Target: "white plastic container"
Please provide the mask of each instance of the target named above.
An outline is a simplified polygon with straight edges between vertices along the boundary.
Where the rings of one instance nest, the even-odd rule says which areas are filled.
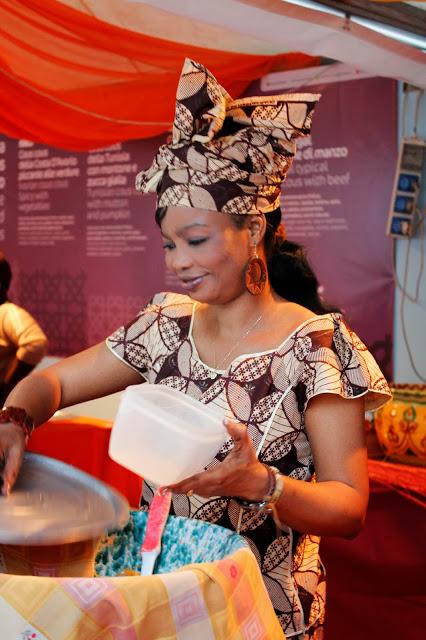
[[[113,425],[108,453],[112,459],[158,486],[170,485],[201,471],[209,464],[229,436],[222,422],[224,416],[185,394],[164,385],[142,384],[128,387],[124,393]]]

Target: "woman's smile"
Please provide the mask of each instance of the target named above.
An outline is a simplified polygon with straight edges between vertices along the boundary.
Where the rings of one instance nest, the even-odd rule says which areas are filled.
[[[197,276],[192,278],[185,277],[187,278],[179,278],[181,283],[182,288],[183,288],[188,291],[192,291],[198,287],[204,280],[205,276]]]

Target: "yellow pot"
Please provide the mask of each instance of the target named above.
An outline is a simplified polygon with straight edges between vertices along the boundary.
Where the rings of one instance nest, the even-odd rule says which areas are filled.
[[[393,394],[393,400],[377,411],[374,418],[374,425],[378,440],[387,458],[395,462],[407,464],[426,466],[426,385],[408,385],[396,384],[390,387]]]

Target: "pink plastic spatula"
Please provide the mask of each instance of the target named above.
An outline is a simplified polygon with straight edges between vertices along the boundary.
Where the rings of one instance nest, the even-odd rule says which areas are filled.
[[[164,528],[169,514],[172,494],[169,490],[159,487],[156,491],[150,505],[144,539],[141,548],[142,563],[141,570],[141,575],[144,576],[152,575],[156,560],[161,550],[161,540]]]

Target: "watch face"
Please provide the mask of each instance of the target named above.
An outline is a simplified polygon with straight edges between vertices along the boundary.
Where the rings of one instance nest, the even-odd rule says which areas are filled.
[[[268,501],[265,500],[260,502],[252,502],[245,500],[237,498],[232,498],[239,506],[245,510],[250,511],[262,512],[267,513],[272,513],[272,509]]]

